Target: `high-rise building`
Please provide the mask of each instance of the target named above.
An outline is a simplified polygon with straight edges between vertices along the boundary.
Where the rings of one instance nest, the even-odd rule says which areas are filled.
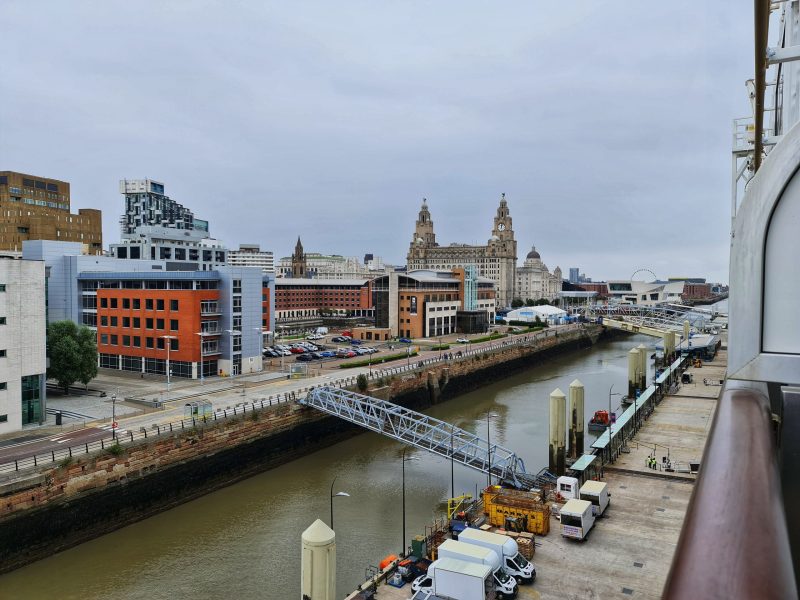
[[[155,226],[175,229],[196,230],[208,232],[208,222],[195,218],[192,211],[165,195],[165,189],[164,184],[150,179],[136,180],[126,180],[120,180],[119,190],[125,199],[125,213],[120,217],[121,234],[134,234],[137,228],[143,226]]]
[[[228,251],[222,242],[210,237],[207,231],[195,229],[180,230],[159,226],[138,226],[134,233],[123,234],[120,243],[110,245],[110,254],[116,258],[124,259],[167,260],[169,270],[210,270],[226,265]]]
[[[573,284],[579,283],[580,279],[580,268],[569,268],[569,282]]]
[[[42,423],[45,419],[46,325],[45,280],[45,266],[43,262],[5,258],[0,261],[0,433],[19,431],[25,424]]]
[[[418,217],[407,257],[407,265],[408,271],[425,269],[444,270],[474,265],[481,276],[491,279],[495,283],[498,307],[509,306],[514,295],[516,270],[517,246],[512,226],[512,221],[504,193],[497,209],[490,238],[485,246],[476,246],[464,244],[452,244],[448,246],[440,246],[436,241],[433,224],[427,203],[424,199]]]
[[[70,213],[70,186],[68,182],[10,171],[0,171],[0,205],[3,209],[0,213],[0,250],[21,252],[23,240],[47,240],[77,242],[83,244],[83,254],[96,254],[102,252],[102,218],[100,209],[79,209],[77,214]]]
[[[255,244],[240,244],[239,250],[228,250],[227,254],[228,258],[228,264],[231,266],[240,266],[257,267],[261,268],[264,273],[275,273],[274,258],[272,251],[262,251],[259,245]]]

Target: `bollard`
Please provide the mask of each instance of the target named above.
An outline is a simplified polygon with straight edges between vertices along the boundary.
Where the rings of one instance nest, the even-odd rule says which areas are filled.
[[[584,454],[584,421],[585,417],[584,412],[584,385],[576,378],[569,386],[570,411],[569,414],[570,427],[569,448],[569,455],[573,458],[577,458]]]
[[[549,470],[553,473],[559,476],[565,473],[566,419],[566,397],[562,391],[558,388],[550,394],[550,419],[549,454]]]
[[[632,348],[628,354],[628,398],[635,398],[635,391],[639,381],[638,370],[639,370],[640,360],[639,352],[636,348]]]

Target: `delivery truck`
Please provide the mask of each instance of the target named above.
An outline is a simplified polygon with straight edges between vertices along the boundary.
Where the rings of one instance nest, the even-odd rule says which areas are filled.
[[[588,501],[593,505],[593,515],[596,517],[602,516],[610,502],[607,483],[603,482],[590,480],[585,482],[579,491],[580,499]]]
[[[437,558],[451,558],[479,564],[485,564],[491,568],[494,580],[496,596],[502,599],[516,598],[518,587],[516,579],[511,576],[501,567],[500,560],[495,552],[487,548],[453,540],[445,540],[437,549]]]
[[[498,557],[503,569],[520,583],[529,583],[535,580],[536,574],[535,566],[520,554],[517,542],[508,536],[473,528],[467,528],[460,533],[458,541],[486,548],[493,551]]]
[[[478,564],[450,558],[441,558],[431,563],[426,574],[418,577],[412,584],[412,592],[432,593],[438,597],[462,600],[490,600],[495,598],[493,577],[491,569],[488,565]]]
[[[591,502],[579,499],[571,499],[565,503],[560,512],[561,528],[562,536],[579,540],[585,540],[595,521],[593,514]]]

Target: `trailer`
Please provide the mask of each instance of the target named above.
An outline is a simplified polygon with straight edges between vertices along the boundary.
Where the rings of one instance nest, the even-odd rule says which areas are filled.
[[[560,512],[561,526],[561,532],[562,536],[579,540],[585,540],[594,523],[594,519],[591,502],[585,500],[575,499],[571,499],[562,507]]]
[[[492,572],[490,566],[448,558],[442,558],[432,562],[426,575],[422,575],[412,583],[412,593],[431,593],[442,598],[449,598],[461,600],[494,600],[495,596]]]
[[[580,499],[588,501],[593,505],[593,515],[596,517],[602,516],[610,502],[607,483],[603,482],[590,480],[585,482],[580,489]]]

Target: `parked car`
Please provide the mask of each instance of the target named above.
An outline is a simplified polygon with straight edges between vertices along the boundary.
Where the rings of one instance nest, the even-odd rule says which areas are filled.
[[[370,353],[376,353],[380,351],[376,348],[372,347],[366,347],[366,350]]]
[[[321,356],[327,358],[334,357],[336,356],[336,352],[328,350],[320,352]]]
[[[303,354],[307,352],[304,348],[295,346],[297,347],[290,348],[290,353],[295,354]]]
[[[296,357],[296,361],[307,362],[314,360],[314,358],[312,354],[301,354]]]
[[[358,355],[365,355],[370,353],[366,350],[366,348],[361,347],[358,347],[354,348],[354,350]]]
[[[336,336],[332,338],[331,337],[331,341],[335,343],[340,343],[348,341],[346,340],[348,339],[342,336]]]
[[[355,339],[351,339],[350,342],[353,345],[360,345],[363,343],[362,340]]]
[[[324,338],[324,336],[320,334],[311,334],[306,337],[307,340],[319,340]]]
[[[357,356],[356,352],[355,352],[351,350],[346,353],[345,358],[351,358]]]
[[[411,344],[412,342],[413,341],[407,338],[399,338],[399,340],[398,340],[400,343]]]
[[[459,343],[470,343],[468,339],[463,337],[461,338],[457,338],[456,342]]]

